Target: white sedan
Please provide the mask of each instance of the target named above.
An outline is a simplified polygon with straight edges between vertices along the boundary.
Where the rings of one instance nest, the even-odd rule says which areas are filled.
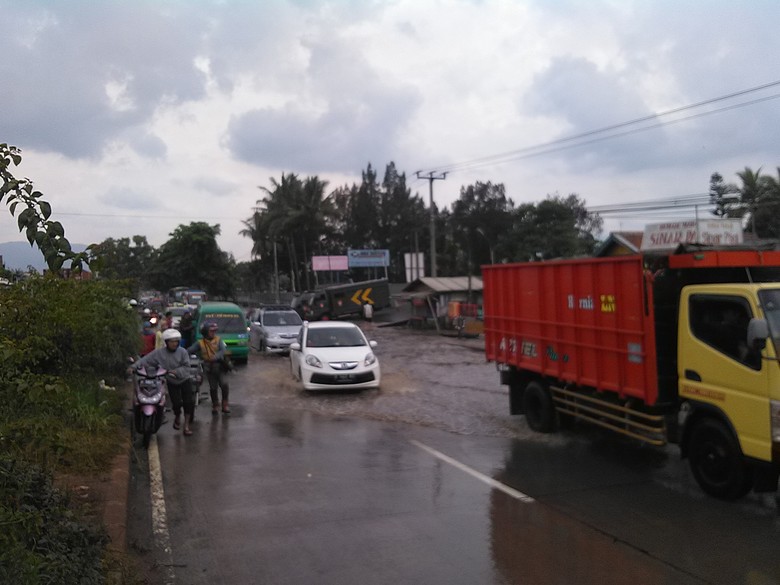
[[[309,323],[304,322],[297,339],[290,347],[290,361],[292,374],[302,385],[305,390],[325,390],[348,389],[380,388],[380,366],[373,349],[377,345],[376,341],[368,341],[359,327],[353,323],[340,321],[322,321]]]

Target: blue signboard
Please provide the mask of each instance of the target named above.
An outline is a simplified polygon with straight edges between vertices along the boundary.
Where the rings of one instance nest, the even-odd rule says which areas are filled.
[[[350,249],[347,253],[349,268],[376,267],[388,267],[390,258],[389,254],[389,250],[373,250],[369,249],[363,250],[354,250]]]

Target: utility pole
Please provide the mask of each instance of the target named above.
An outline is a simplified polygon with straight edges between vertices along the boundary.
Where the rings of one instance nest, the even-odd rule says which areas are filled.
[[[421,171],[417,171],[416,174],[417,178],[427,178],[429,182],[430,212],[430,233],[431,273],[431,277],[437,277],[436,249],[435,236],[435,209],[433,203],[433,180],[445,180],[447,172],[439,173],[438,175],[432,171],[428,173],[427,177],[421,177]]]

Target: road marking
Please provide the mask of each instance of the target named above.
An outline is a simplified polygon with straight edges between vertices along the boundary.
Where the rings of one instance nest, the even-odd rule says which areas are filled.
[[[532,503],[536,500],[530,496],[519,491],[477,471],[454,459],[416,440],[410,440],[410,443],[426,451],[441,460],[487,484],[493,488],[503,492],[512,497],[524,503]]]
[[[165,572],[163,576],[165,585],[172,585],[175,580],[175,576],[172,559],[172,551],[170,541],[170,535],[168,530],[163,483],[156,435],[152,435],[148,451],[148,457],[150,480],[150,488],[153,536],[156,543],[163,553],[162,566]]]

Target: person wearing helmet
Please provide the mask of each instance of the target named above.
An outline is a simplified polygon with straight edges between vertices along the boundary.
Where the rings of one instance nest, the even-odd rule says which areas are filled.
[[[231,367],[225,343],[216,334],[219,326],[214,322],[204,322],[200,329],[202,338],[188,349],[188,353],[197,355],[203,362],[203,366],[209,383],[210,395],[212,403],[212,414],[219,414],[220,409],[219,396],[219,388],[222,394],[221,408],[222,414],[230,414],[229,399],[229,386],[225,376]]]
[[[184,410],[183,432],[185,436],[192,435],[191,423],[194,415],[194,398],[193,387],[190,376],[190,363],[188,351],[180,346],[181,336],[180,332],[171,328],[162,332],[161,336],[164,346],[149,353],[138,362],[139,366],[149,366],[167,369],[167,382],[173,410],[175,417],[173,428],[177,430],[181,428],[182,422],[181,414]]]

